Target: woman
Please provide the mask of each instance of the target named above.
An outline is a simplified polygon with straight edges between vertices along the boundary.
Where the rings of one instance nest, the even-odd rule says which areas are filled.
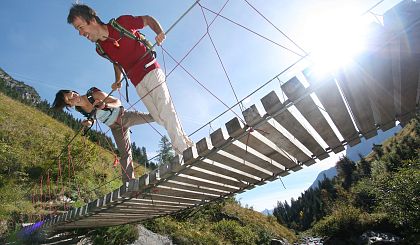
[[[85,126],[91,126],[93,122],[93,119],[97,119],[110,127],[111,131],[120,154],[120,162],[123,170],[122,177],[123,183],[135,178],[133,168],[131,143],[129,129],[132,126],[147,123],[155,121],[150,114],[131,111],[126,111],[122,106],[120,100],[105,93],[93,86],[85,95],[80,95],[78,92],[70,90],[59,90],[56,95],[52,108],[59,110],[65,108],[76,107],[74,108],[88,118],[81,123]]]

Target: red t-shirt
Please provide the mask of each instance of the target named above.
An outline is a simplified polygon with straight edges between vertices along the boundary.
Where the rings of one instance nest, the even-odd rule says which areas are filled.
[[[134,86],[137,86],[147,73],[159,67],[159,65],[156,61],[146,69],[144,68],[146,64],[152,61],[153,57],[150,53],[141,59],[141,57],[145,54],[147,50],[145,46],[137,41],[122,35],[109,24],[107,24],[109,35],[105,41],[98,41],[106,55],[113,61],[119,63],[124,69]],[[117,17],[117,22],[125,28],[134,32],[138,29],[142,29],[144,26],[143,20],[140,16],[136,17],[128,15]],[[114,44],[114,40],[118,40],[119,48]]]

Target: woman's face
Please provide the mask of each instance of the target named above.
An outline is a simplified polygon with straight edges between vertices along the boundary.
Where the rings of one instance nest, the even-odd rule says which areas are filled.
[[[81,101],[81,96],[76,92],[72,91],[64,94],[64,102],[68,105],[72,107],[76,105]]]

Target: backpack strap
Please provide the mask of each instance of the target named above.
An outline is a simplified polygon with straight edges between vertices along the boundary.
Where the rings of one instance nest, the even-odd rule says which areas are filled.
[[[155,59],[156,57],[156,53],[153,48],[153,44],[144,37],[146,36],[138,31],[133,32],[128,30],[117,22],[115,18],[112,18],[109,23],[110,25],[120,33],[120,36],[125,36],[129,38],[139,42],[143,44],[146,48],[147,52],[150,52]]]
[[[95,102],[95,98],[94,100],[93,94],[94,92],[101,91],[101,90],[95,87],[91,87],[86,93],[87,98],[89,102],[93,105]],[[75,109],[82,114],[87,118],[92,118],[92,115],[93,117],[95,113],[96,115],[96,109],[89,113],[87,112],[79,106],[76,106]],[[110,110],[110,108],[105,108],[101,110],[111,111]]]
[[[151,54],[153,59],[148,63],[146,64],[144,68],[146,69],[154,63],[156,58],[156,53],[151,42],[147,40],[143,34],[138,31],[133,32],[128,30],[118,23],[115,18],[112,18],[109,22],[108,24],[110,25],[116,30],[120,33],[120,37],[124,36],[140,43],[144,46],[146,47],[146,52],[148,52]],[[97,41],[96,44],[96,49],[97,53],[119,67],[123,75],[123,79],[127,80],[126,81],[126,96],[127,102],[129,102],[128,93],[128,87],[129,85],[128,81],[127,76],[119,64],[111,59],[105,52],[101,46]]]
[[[91,87],[87,92],[86,94],[87,98],[92,105],[94,104],[95,100],[93,97],[93,93],[101,90],[99,90],[99,89],[95,87]]]

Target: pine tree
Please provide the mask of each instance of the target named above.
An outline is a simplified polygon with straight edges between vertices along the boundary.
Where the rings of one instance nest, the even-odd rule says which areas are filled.
[[[354,171],[356,168],[355,163],[348,158],[347,157],[343,157],[338,161],[336,166],[337,168],[338,173],[338,177],[342,179],[342,186],[347,190],[350,188],[353,182],[354,175]]]
[[[159,144],[160,149],[159,150],[159,154],[160,156],[159,161],[159,165],[165,164],[171,162],[174,157],[174,153],[171,145],[167,137],[165,136],[163,136],[160,141]]]

